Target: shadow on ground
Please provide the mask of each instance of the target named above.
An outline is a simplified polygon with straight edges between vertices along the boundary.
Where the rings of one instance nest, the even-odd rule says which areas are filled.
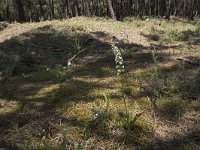
[[[51,122],[58,123],[58,120],[62,120],[65,123],[74,126],[85,127],[86,121],[73,118],[65,118],[57,112],[58,107],[66,105],[70,102],[91,102],[100,97],[88,95],[90,91],[96,89],[96,90],[101,89],[108,90],[113,89],[112,85],[108,82],[102,85],[98,81],[92,82],[85,80],[85,78],[98,78],[99,80],[115,76],[115,63],[110,44],[111,41],[115,43],[120,48],[125,50],[124,57],[125,65],[128,65],[127,70],[131,70],[141,68],[147,68],[154,63],[151,52],[148,51],[153,47],[146,47],[132,43],[126,43],[107,33],[97,32],[88,33],[84,32],[75,33],[69,26],[64,30],[68,32],[57,31],[49,25],[48,26],[40,27],[35,30],[22,34],[0,43],[0,73],[1,77],[0,90],[0,97],[8,106],[11,101],[16,101],[18,104],[11,112],[2,112],[0,115],[0,146],[16,149],[16,140],[18,140],[18,131],[23,133],[22,139],[27,137],[28,140],[31,140],[31,136],[35,137],[39,136],[32,134],[35,132],[25,133],[23,129],[31,129],[36,130],[36,127],[43,126],[46,135],[53,134],[49,128],[57,129],[51,126]],[[67,60],[77,53],[81,46],[81,49],[86,49],[84,53],[80,54],[73,62],[73,67],[67,70]],[[135,141],[131,139],[131,136],[127,134],[122,137],[113,137],[121,144],[125,143],[130,144]],[[159,53],[157,58],[159,62],[165,62],[170,59],[170,55],[163,53]],[[159,47],[159,51],[168,47]],[[116,95],[112,98],[119,98],[121,97]],[[148,145],[142,145],[146,147]],[[108,140],[113,140],[112,138]]]

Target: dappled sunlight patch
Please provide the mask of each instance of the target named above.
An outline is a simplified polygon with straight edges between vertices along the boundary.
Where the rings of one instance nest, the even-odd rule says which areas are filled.
[[[19,70],[13,74],[2,84],[0,96],[4,99],[6,104],[1,106],[0,100],[0,115],[4,116],[19,112],[15,117],[20,126],[10,129],[14,131],[6,137],[14,137],[21,146],[28,149],[31,144],[37,146],[33,148],[50,149],[61,149],[60,144],[67,139],[70,144],[69,147],[75,144],[75,148],[80,142],[85,143],[87,148],[93,145],[92,149],[99,144],[101,150],[103,146],[107,149],[119,146],[123,145],[132,148],[141,144],[141,148],[151,146],[159,140],[166,142],[174,138],[187,136],[187,130],[194,128],[199,129],[199,115],[200,107],[198,99],[199,93],[198,83],[199,83],[197,68],[190,65],[184,65],[175,61],[176,57],[185,55],[187,50],[189,55],[196,55],[198,52],[198,45],[188,45],[182,42],[176,47],[177,40],[189,40],[196,30],[196,25],[188,23],[184,24],[179,21],[170,21],[158,19],[132,20],[131,19],[124,22],[108,22],[108,20],[100,18],[94,18],[77,17],[66,20],[58,21],[57,20],[41,22],[37,23],[17,24],[1,32],[0,41],[2,49],[7,48],[0,54],[4,59],[4,55],[10,56],[10,52],[24,57],[23,64],[17,66]],[[114,57],[110,50],[110,43],[113,39],[122,50],[125,68],[125,88],[122,89],[122,80],[116,73]],[[78,51],[86,48],[86,50],[73,60],[71,69],[67,67],[67,60]],[[25,53],[37,55],[34,61],[40,60],[36,67],[38,70],[33,70],[31,57]],[[154,41],[149,41],[138,32],[143,31],[146,35],[153,35]],[[153,108],[151,103],[155,100],[157,107]],[[20,67],[30,65],[21,72]],[[82,134],[87,131],[87,140]],[[19,100],[10,103],[7,99],[12,100]],[[155,52],[155,60],[153,60],[153,52]],[[14,121],[8,116],[7,120]],[[25,31],[22,31],[18,28],[24,28]],[[15,131],[20,131],[20,135]],[[196,50],[195,54],[192,50]],[[22,118],[18,118],[21,114]],[[166,38],[170,39],[168,42]]]
[[[141,89],[140,85],[141,87],[140,79],[139,81],[138,77],[134,76],[136,77],[132,76],[134,77],[129,77],[129,78],[127,77],[125,84],[126,86],[124,90],[124,93],[127,95],[132,97],[133,98],[137,98],[141,96]]]
[[[169,69],[173,67],[177,64],[177,61],[169,61],[171,62],[166,62],[158,64],[160,65],[161,68],[162,66],[162,69]]]
[[[103,95],[106,93],[108,95],[113,99],[121,99],[122,95],[120,91],[120,89],[110,88],[106,88],[107,87],[103,88],[99,88],[91,90],[88,91],[88,96],[90,97],[94,97],[94,99],[102,98],[103,100]]]
[[[49,85],[46,87],[44,87],[38,91],[35,95],[27,96],[24,98],[28,99],[32,99],[30,100],[35,99],[43,98],[49,95],[49,94],[53,94],[55,90],[59,89],[60,85],[59,87],[59,84],[52,84],[54,85]]]
[[[185,112],[180,112],[183,113],[177,116],[179,117],[175,120],[164,118],[163,119],[163,115],[160,119],[158,115],[157,114],[156,123],[156,133],[160,140],[165,141],[178,141],[176,140],[183,141],[187,141],[192,137],[190,136],[195,135],[196,132],[199,132],[199,127],[200,117],[199,112],[194,111],[191,109],[192,110],[188,110],[188,107],[190,107],[191,103],[187,103],[187,106],[185,106]],[[178,115],[179,114],[178,110],[180,110],[180,108],[170,108],[173,109],[177,109]],[[187,143],[186,143],[182,146],[186,146],[187,148]],[[174,110],[173,110],[174,112],[176,111]],[[169,117],[172,118],[172,117],[173,116]]]
[[[142,110],[149,109],[151,104],[150,103],[148,99],[149,98],[144,96],[133,100],[134,106],[137,110]]]
[[[9,100],[0,99],[0,116],[5,114],[12,113],[16,112],[16,111],[20,105],[19,106],[19,102],[15,101]]]
[[[63,96],[67,98],[72,97],[77,97],[86,95],[89,89],[93,87],[95,87],[95,85],[91,84],[89,84],[86,82],[76,80],[72,80],[72,81],[67,82],[61,85],[58,90],[54,92],[57,94],[55,95],[59,97],[60,96],[62,97]]]
[[[131,74],[140,76],[142,74],[147,70],[144,69],[136,69],[128,71],[131,73]]]
[[[175,99],[158,99],[157,102],[157,107],[158,105],[157,111],[158,115],[160,115],[164,117],[168,117],[166,118],[171,119],[173,120],[174,118],[179,119],[183,116],[186,111],[186,110],[188,103],[189,102],[182,100],[184,99],[179,99],[173,98]]]
[[[114,137],[116,131],[115,130],[122,126],[122,119],[126,112],[124,103],[120,100],[116,100],[112,98],[110,100],[107,105],[107,102],[103,101],[103,96],[102,99],[97,100],[93,102],[87,102],[89,103],[81,102],[77,103],[73,102],[67,103],[67,104],[60,107],[59,107],[58,111],[59,111],[67,117],[74,118],[78,120],[84,120],[89,123],[89,126],[93,132],[94,128],[95,129],[94,125],[99,127],[98,128],[95,132],[96,134],[100,134],[102,132],[103,136],[104,136],[108,135],[106,133],[104,134],[103,130],[108,130],[109,133],[111,129]],[[141,119],[140,117],[136,123],[136,125],[133,121],[134,130],[127,134],[133,134],[134,136],[138,136],[140,135],[141,140],[147,142],[151,141],[151,134],[146,135],[145,132],[147,132],[148,128],[150,128],[148,124],[145,123],[145,121],[142,115]],[[138,107],[134,106],[136,105],[130,101],[128,101],[128,106],[130,111],[132,115],[142,112],[143,110]],[[105,113],[107,112],[111,115],[108,119],[104,118],[109,114]],[[97,112],[96,117],[94,113],[94,112]],[[99,122],[102,118],[103,119],[101,123]],[[102,124],[103,121],[106,124]]]
[[[134,77],[135,76],[139,78],[142,78],[150,75],[152,72],[154,68],[153,65],[150,65],[146,68],[140,69],[142,68],[138,69],[132,69],[129,71],[130,77]]]
[[[115,71],[113,68],[109,67],[102,67],[102,71],[106,73],[106,72],[111,75],[114,75]]]
[[[91,109],[94,104],[93,102],[86,103],[84,102],[74,103],[76,102],[73,102],[65,104],[59,108],[58,107],[58,111],[60,111],[60,112],[65,114],[68,118],[69,117],[75,118],[79,120],[83,120],[88,121],[90,118],[91,120]]]
[[[0,43],[1,43],[14,37],[16,37],[20,35],[21,34],[26,33],[30,31],[38,28],[39,27],[43,26],[42,24],[30,23],[23,24],[15,23],[16,24],[12,24],[11,27],[6,29],[1,32],[0,37],[1,37],[0,39]]]
[[[43,70],[41,71],[28,73],[28,74],[17,75],[10,78],[9,81],[9,82],[17,84],[24,83],[35,83],[35,84],[37,83],[50,81],[54,81],[54,76],[51,72]]]
[[[193,100],[195,101],[191,101],[191,103],[187,106],[187,110],[190,111],[195,111],[193,112],[197,111],[196,112],[200,111],[200,101],[198,100]]]
[[[18,124],[18,122],[16,126],[14,121],[10,129],[6,131],[6,135],[4,136],[2,140],[5,140],[5,144],[9,144],[13,146],[14,149],[61,149],[66,146],[65,144],[63,147],[63,143],[66,142],[68,143],[64,143],[69,147],[73,147],[76,143],[76,147],[79,141],[81,140],[82,130],[81,128],[75,127],[69,125],[69,122],[66,123],[66,122],[60,119],[60,116],[36,116],[39,117],[37,120],[31,120],[31,122],[23,122],[23,126],[22,126]],[[21,117],[25,117],[27,120],[27,116],[23,114]]]
[[[113,82],[112,87],[116,89],[121,89],[122,85],[120,80],[115,80],[117,81]]]
[[[47,85],[49,86],[43,88],[39,90],[37,94],[41,95],[44,94],[50,93],[54,91],[55,90],[56,90],[60,87],[59,84],[55,84],[51,85]]]
[[[147,19],[144,21],[145,25],[141,26],[140,31],[141,29],[142,34],[147,35],[147,39],[148,38],[152,35],[154,35],[159,36],[160,40],[170,42],[185,41],[189,41],[193,40],[193,37],[197,37],[192,35],[195,35],[193,34],[197,29],[196,30],[197,26],[195,23],[186,22],[179,20],[173,20],[173,19],[169,21],[165,20],[157,19]]]
[[[192,111],[192,110],[188,111],[187,111],[181,119],[180,123],[182,128],[182,132],[185,133],[191,134],[197,132],[199,132],[200,124],[200,115],[199,111],[195,110]]]
[[[96,77],[86,76],[82,76],[84,77],[75,77],[72,79],[76,80],[90,83],[94,83],[97,84],[97,83],[103,86],[108,87],[106,86],[111,86],[113,82],[116,82],[118,78],[114,76],[101,78],[100,79]]]
[[[35,100],[42,99],[48,96],[53,93],[56,90],[60,87],[59,86],[58,84],[52,84],[52,82],[51,81],[47,81],[41,82],[39,83],[35,81],[33,82],[29,82],[30,76],[29,75],[26,79],[22,76],[14,76],[7,81],[6,84],[1,87],[4,98],[5,97],[9,99],[15,99],[21,102],[22,102],[25,100]],[[27,79],[28,77],[29,79]]]

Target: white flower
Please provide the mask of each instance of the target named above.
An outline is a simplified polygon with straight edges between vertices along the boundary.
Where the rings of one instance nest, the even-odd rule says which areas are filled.
[[[115,60],[117,72],[117,75],[120,75],[120,73],[124,72],[124,67],[123,60],[121,52],[119,48],[113,44],[112,45],[112,49],[115,56]]]

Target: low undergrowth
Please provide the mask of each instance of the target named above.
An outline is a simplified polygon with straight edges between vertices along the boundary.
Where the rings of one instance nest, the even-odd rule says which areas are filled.
[[[198,137],[199,127],[199,116],[200,106],[199,102],[200,94],[200,74],[199,67],[183,61],[176,61],[176,57],[191,55],[198,59],[199,55],[198,46],[199,30],[197,21],[193,23],[184,23],[175,19],[170,21],[156,19],[138,20],[128,18],[122,22],[110,22],[104,19],[86,18],[74,18],[69,20],[13,25],[18,31],[11,28],[15,34],[11,34],[4,30],[0,36],[0,109],[0,148],[17,149],[23,150],[27,149],[64,149],[133,149],[172,149],[178,147],[189,149],[199,145]],[[84,49],[71,63],[68,67],[68,60]],[[176,42],[186,42],[180,46],[176,46]],[[194,52],[188,51],[191,46]],[[140,38],[136,42],[134,36]]]

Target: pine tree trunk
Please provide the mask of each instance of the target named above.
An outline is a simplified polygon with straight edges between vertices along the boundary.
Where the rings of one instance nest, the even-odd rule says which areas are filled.
[[[170,20],[168,19],[170,19],[171,9],[171,0],[167,0],[166,5],[167,9],[166,10],[166,19]]]
[[[6,19],[10,21],[8,22],[12,21],[10,19],[10,5],[8,1],[6,4]]]
[[[54,0],[52,0],[51,5],[51,7],[52,19],[56,18],[55,17],[55,13],[54,9],[55,11],[54,4]]]
[[[129,16],[132,16],[133,12],[133,1],[131,0],[129,0]]]
[[[39,0],[38,3],[39,3],[40,15],[41,20],[44,20],[44,12],[42,0]]]
[[[26,20],[24,12],[23,5],[21,0],[15,0],[15,2],[17,6],[18,16],[19,22],[25,22]]]
[[[72,12],[71,9],[70,5],[71,7],[69,0],[66,0],[66,6],[67,4],[66,8],[67,6],[67,10],[69,18],[73,17],[72,16]]]
[[[107,0],[108,8],[112,19],[115,20],[116,20],[116,18],[114,10],[112,5],[112,1],[111,0]]]
[[[84,14],[85,16],[89,16],[89,11],[88,0],[83,0],[83,6]]]
[[[189,18],[190,20],[194,20],[194,6],[195,8],[194,4],[194,0],[191,0],[190,5],[190,9]]]

